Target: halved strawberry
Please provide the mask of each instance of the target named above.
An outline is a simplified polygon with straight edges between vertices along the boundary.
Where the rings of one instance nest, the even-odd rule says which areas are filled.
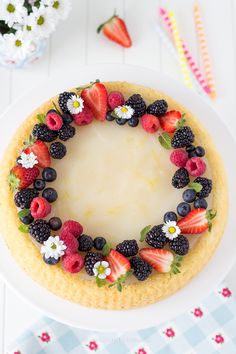
[[[129,260],[121,254],[115,250],[112,249],[106,258],[109,264],[109,266],[111,269],[111,273],[108,277],[107,275],[107,280],[111,282],[116,282],[118,281],[120,277],[124,276],[131,268]]]
[[[106,117],[108,106],[108,96],[107,91],[105,86],[97,80],[97,81],[93,83],[89,86],[88,87],[83,89],[81,93],[81,96],[87,105],[91,110],[92,111],[94,116],[96,120],[104,121]]]
[[[178,111],[173,110],[166,113],[166,114],[160,117],[159,118],[160,124],[162,129],[167,132],[170,133],[174,133],[178,127],[178,125],[182,116],[180,112]]]
[[[185,217],[179,220],[177,224],[183,234],[199,234],[204,232],[208,230],[211,231],[212,224],[212,220],[216,215],[216,211],[212,209],[208,210],[202,208],[198,208],[198,209],[193,210]]]
[[[51,164],[51,158],[49,152],[48,146],[42,141],[41,140],[37,140],[31,145],[27,147],[24,151],[27,155],[28,154],[31,152],[33,152],[37,157],[38,162],[37,166],[44,168],[49,167]]]
[[[142,248],[139,253],[141,258],[151,265],[157,271],[162,273],[166,273],[170,272],[173,268],[174,264],[174,255],[168,250],[166,249]]]
[[[108,19],[105,23],[102,24],[98,27],[97,32],[98,33],[102,30],[103,34],[108,38],[124,47],[129,48],[132,44],[132,42],[125,23],[121,18],[116,15],[113,15],[112,17]]]
[[[35,165],[33,168],[29,168],[27,169],[21,166],[22,165],[17,165],[12,168],[8,177],[8,182],[11,190],[14,191],[20,189],[24,189],[31,185],[38,176],[39,174],[39,170]]]

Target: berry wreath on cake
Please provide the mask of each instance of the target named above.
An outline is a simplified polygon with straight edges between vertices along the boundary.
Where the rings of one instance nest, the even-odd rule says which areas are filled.
[[[7,150],[1,163],[0,206],[1,228],[2,234],[12,254],[27,273],[36,281],[57,295],[85,306],[108,309],[125,309],[151,304],[175,292],[190,281],[193,276],[199,272],[212,256],[223,234],[227,216],[227,189],[223,166],[209,134],[191,113],[171,98],[150,88],[123,82],[110,82],[102,83],[98,81],[63,93],[40,106],[18,129]]]

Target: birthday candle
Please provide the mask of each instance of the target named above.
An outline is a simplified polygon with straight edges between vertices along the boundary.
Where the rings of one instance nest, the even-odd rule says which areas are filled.
[[[176,20],[173,12],[172,10],[169,14],[170,19],[171,23],[171,27],[175,44],[178,53],[179,63],[180,61],[181,70],[183,75],[184,81],[187,87],[192,88],[192,82],[190,77],[188,68],[187,63],[184,52],[181,39],[179,33],[177,26]]]
[[[205,34],[204,27],[200,11],[198,4],[194,4],[194,14],[195,22],[200,48],[203,63],[206,75],[206,77],[208,84],[210,88],[212,98],[216,97],[216,89],[213,74],[212,68],[209,55],[206,38]]]
[[[186,43],[181,38],[183,49],[184,49],[184,53],[188,63],[194,75],[204,91],[209,94],[210,93],[210,89],[197,64]],[[165,9],[160,7],[159,12],[168,31],[172,34],[171,21],[166,10]]]

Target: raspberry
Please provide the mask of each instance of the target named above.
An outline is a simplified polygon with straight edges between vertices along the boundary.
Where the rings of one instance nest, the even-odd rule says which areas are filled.
[[[111,92],[108,96],[108,103],[111,109],[114,110],[116,107],[121,106],[124,104],[124,97],[121,92],[117,91],[115,91]]]
[[[185,167],[186,164],[188,160],[188,155],[186,151],[182,149],[177,149],[173,151],[172,152],[170,156],[170,160],[175,166],[180,167]]]
[[[58,130],[62,127],[63,123],[62,117],[55,111],[52,110],[48,112],[46,116],[46,121],[47,127],[51,130]]]
[[[31,211],[31,215],[36,219],[40,219],[46,217],[51,211],[51,206],[50,204],[45,198],[41,197],[37,197],[32,200],[30,208]]]
[[[141,118],[141,122],[143,129],[149,133],[154,133],[158,130],[160,126],[159,119],[155,116],[151,114],[144,114]]]
[[[78,254],[74,254],[68,255],[63,257],[63,264],[64,268],[67,272],[74,273],[78,273],[83,268],[84,264],[84,259],[81,255],[77,253]]]
[[[67,230],[62,230],[60,233],[60,239],[65,242],[66,247],[67,247],[65,251],[65,255],[69,255],[72,254],[77,253],[79,244],[78,240],[76,239],[72,233]]]
[[[187,161],[186,168],[191,176],[198,177],[204,174],[206,170],[206,164],[201,158],[197,157],[193,157]]]
[[[68,220],[64,222],[62,230],[64,231],[65,230],[70,232],[76,237],[80,236],[83,232],[83,228],[81,224],[79,222],[71,220]]]
[[[90,124],[93,120],[93,114],[89,107],[88,106],[84,104],[84,107],[82,112],[77,114],[74,114],[73,117],[75,124],[80,126]]]

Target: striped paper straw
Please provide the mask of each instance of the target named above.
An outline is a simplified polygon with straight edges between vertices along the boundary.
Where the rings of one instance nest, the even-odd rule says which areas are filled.
[[[204,27],[200,11],[198,4],[195,4],[193,10],[194,10],[194,14],[195,22],[201,53],[203,63],[206,75],[206,77],[211,93],[211,97],[214,98],[216,97],[216,89],[213,74],[212,68],[209,55],[206,38],[205,34]]]
[[[171,22],[171,27],[175,44],[178,54],[180,64],[182,73],[183,75],[184,81],[187,87],[192,88],[192,82],[190,77],[186,59],[185,56],[181,40],[177,26],[177,25],[174,13],[172,10],[169,14],[169,15]]]
[[[203,76],[195,60],[188,47],[186,43],[183,39],[181,39],[184,52],[185,56],[187,60],[188,64],[197,80],[204,91],[208,94],[210,93],[210,89],[207,82]],[[160,7],[159,10],[160,16],[161,16],[166,27],[171,34],[172,34],[171,21],[167,11],[164,8]]]

